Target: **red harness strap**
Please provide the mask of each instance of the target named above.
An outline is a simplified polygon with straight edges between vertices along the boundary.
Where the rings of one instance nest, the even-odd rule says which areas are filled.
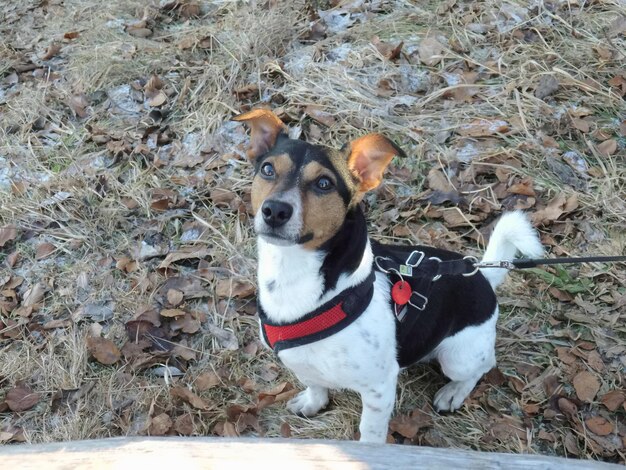
[[[265,324],[263,326],[269,346],[273,349],[276,342],[295,339],[315,334],[330,328],[346,318],[347,314],[342,310],[343,301],[330,309],[310,319],[297,323],[280,326],[276,326]]]
[[[371,301],[374,289],[375,274],[373,270],[364,281],[343,291],[317,309],[304,316],[298,321],[286,324],[272,323],[260,305],[258,307],[259,318],[263,335],[267,344],[277,353],[282,350],[311,343],[325,338],[341,330],[353,322],[364,312]]]

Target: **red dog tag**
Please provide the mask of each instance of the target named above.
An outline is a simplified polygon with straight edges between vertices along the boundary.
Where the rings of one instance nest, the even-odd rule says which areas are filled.
[[[391,291],[391,295],[393,300],[396,304],[401,306],[407,304],[410,298],[411,298],[412,292],[410,285],[408,282],[401,280],[396,282],[393,286]]]

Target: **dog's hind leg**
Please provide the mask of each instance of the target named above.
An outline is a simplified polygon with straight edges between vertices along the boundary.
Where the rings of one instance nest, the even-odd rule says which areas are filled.
[[[317,385],[309,385],[306,389],[298,394],[287,403],[287,408],[293,413],[307,417],[313,416],[319,412],[322,409],[327,406],[329,400],[328,395],[328,389]]]
[[[465,399],[471,392],[482,376],[496,365],[495,353],[495,340],[496,332],[495,328],[498,312],[497,307],[492,317],[480,325],[467,327],[454,335],[443,340],[436,350],[435,354],[441,366],[443,372],[451,381],[443,387],[435,394],[434,404],[436,411],[453,411],[461,407]]]

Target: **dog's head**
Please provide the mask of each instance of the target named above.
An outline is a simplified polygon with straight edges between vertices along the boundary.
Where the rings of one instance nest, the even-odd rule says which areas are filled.
[[[375,188],[380,184],[384,170],[395,155],[403,155],[402,151],[384,136],[377,134],[369,134],[350,142],[341,151],[292,139],[287,136],[284,124],[273,112],[262,109],[256,109],[237,116],[232,120],[244,122],[251,127],[250,145],[247,154],[255,169],[252,191],[252,203],[255,232],[269,243],[286,246],[298,244],[308,249],[317,249],[333,236],[342,225],[349,211],[360,202],[365,192]]]

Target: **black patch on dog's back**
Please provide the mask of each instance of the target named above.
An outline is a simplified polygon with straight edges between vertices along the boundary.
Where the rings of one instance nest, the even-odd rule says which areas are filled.
[[[487,280],[480,271],[471,276],[455,275],[445,275],[433,283],[428,296],[428,303],[425,309],[421,311],[410,306],[402,322],[396,323],[396,334],[398,345],[398,362],[401,367],[406,367],[418,361],[433,351],[442,340],[470,326],[482,324],[492,316],[497,305],[495,293]],[[373,256],[390,257],[402,264],[413,250],[423,251],[426,257],[436,257],[444,261],[461,259],[463,255],[448,251],[425,246],[397,246],[385,245],[372,241]],[[403,278],[414,287],[418,284],[417,278]],[[392,283],[398,281],[399,277],[390,275]]]

